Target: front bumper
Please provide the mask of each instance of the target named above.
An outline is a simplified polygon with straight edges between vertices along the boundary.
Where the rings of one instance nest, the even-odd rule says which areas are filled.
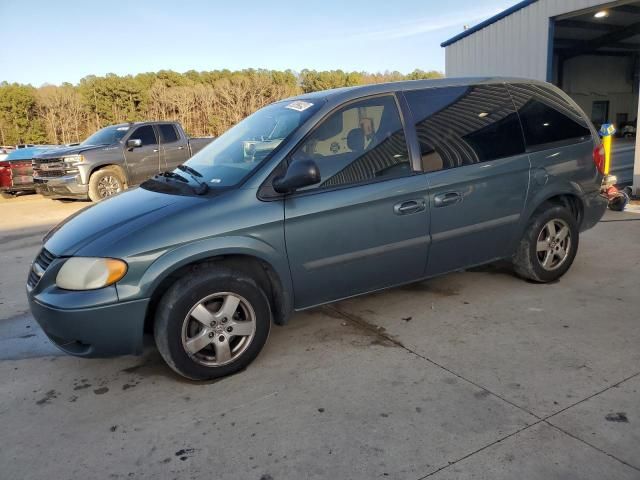
[[[73,309],[58,308],[39,302],[32,294],[28,293],[29,303],[32,314],[49,338],[58,348],[71,355],[83,357],[104,357],[128,354],[142,354],[143,340],[143,327],[149,299],[146,299],[87,308]]]
[[[48,178],[34,177],[34,184],[37,192],[47,197],[54,198],[75,198],[88,199],[88,185],[82,184],[79,174]]]

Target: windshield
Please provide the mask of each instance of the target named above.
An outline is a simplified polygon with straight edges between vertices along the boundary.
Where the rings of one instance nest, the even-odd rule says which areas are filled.
[[[202,181],[213,187],[225,187],[232,186],[238,183],[261,163],[281,143],[296,130],[314,113],[318,110],[319,106],[303,100],[281,102],[267,106],[248,117],[216,139],[210,144],[191,158],[185,165],[199,172],[202,176]]]
[[[90,136],[80,144],[83,145],[110,145],[119,142],[129,130],[132,127],[126,126],[111,126],[102,129]]]

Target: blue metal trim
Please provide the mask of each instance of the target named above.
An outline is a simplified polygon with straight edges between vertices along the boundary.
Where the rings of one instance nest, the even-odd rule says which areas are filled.
[[[549,21],[548,37],[547,60],[547,66],[546,81],[552,84],[553,80],[553,73],[554,51],[555,22],[554,18],[550,18]]]
[[[494,23],[538,1],[539,0],[523,0],[515,5],[480,23],[449,39],[441,44],[441,47],[446,47],[476,32],[481,30]]]

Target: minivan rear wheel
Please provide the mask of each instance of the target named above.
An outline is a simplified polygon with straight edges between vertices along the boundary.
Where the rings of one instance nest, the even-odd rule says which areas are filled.
[[[546,208],[540,211],[532,217],[524,233],[512,262],[516,273],[522,278],[541,283],[546,283],[556,280],[566,273],[572,264],[578,249],[579,237],[579,231],[575,217],[566,207],[550,204]]]
[[[179,374],[193,380],[207,380],[229,375],[245,368],[256,358],[267,340],[271,324],[271,311],[266,295],[252,279],[241,273],[214,263],[196,267],[188,274],[177,281],[165,294],[158,305],[154,329],[154,335],[159,352],[170,367]]]

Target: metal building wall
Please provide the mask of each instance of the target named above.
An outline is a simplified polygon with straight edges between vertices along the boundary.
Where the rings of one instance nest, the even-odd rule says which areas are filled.
[[[599,0],[538,0],[538,1],[450,45],[445,48],[445,68],[447,77],[464,76],[492,76],[497,75],[523,77],[547,81],[549,30],[549,19],[556,16],[610,3]]]

